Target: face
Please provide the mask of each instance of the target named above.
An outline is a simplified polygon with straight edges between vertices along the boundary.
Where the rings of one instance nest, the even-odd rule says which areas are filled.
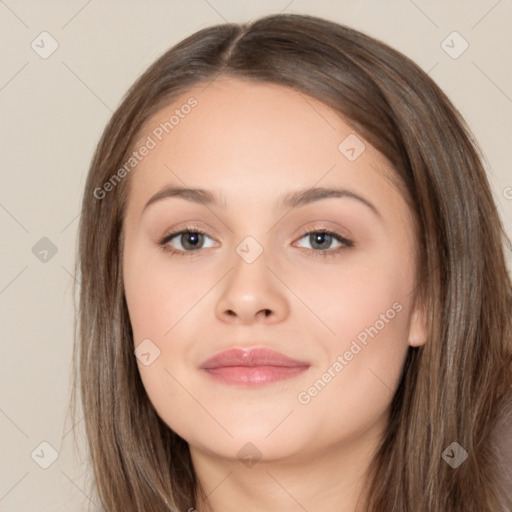
[[[414,307],[416,263],[414,255],[416,241],[411,212],[392,180],[393,172],[387,160],[328,107],[317,101],[279,85],[220,79],[208,86],[198,85],[155,115],[146,125],[136,146],[151,146],[132,172],[124,226],[123,278],[140,374],[149,398],[160,417],[197,452],[236,461],[247,454],[267,460],[301,460],[337,446],[348,446],[378,438],[382,433],[409,346],[424,343],[420,312]]]

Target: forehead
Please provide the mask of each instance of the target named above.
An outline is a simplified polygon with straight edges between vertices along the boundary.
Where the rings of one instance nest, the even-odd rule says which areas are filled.
[[[229,188],[230,195],[249,199],[259,193],[285,192],[295,188],[351,184],[365,190],[386,193],[380,182],[389,182],[394,173],[388,161],[348,125],[338,113],[316,99],[285,86],[223,77],[210,83],[197,84],[162,108],[145,123],[134,146],[134,150],[145,144],[152,146],[130,177],[135,184],[130,194],[132,202],[140,202],[165,184],[201,187],[216,190]]]

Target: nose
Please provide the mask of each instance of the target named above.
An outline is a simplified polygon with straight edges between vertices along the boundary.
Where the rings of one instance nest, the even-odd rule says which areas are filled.
[[[262,254],[250,264],[236,254],[234,258],[233,267],[224,281],[222,291],[216,303],[216,315],[222,322],[241,325],[248,325],[258,321],[269,324],[281,322],[289,315],[289,302],[286,296],[286,289],[276,275],[280,273],[268,266],[268,262],[265,249]]]

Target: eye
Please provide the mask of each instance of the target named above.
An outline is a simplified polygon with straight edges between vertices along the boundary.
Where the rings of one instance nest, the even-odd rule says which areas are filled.
[[[325,229],[306,231],[301,237],[301,239],[306,238],[310,245],[310,248],[315,255],[324,256],[334,255],[354,245],[352,241],[344,237],[337,232]],[[333,249],[332,247],[333,242],[339,245]]]
[[[183,255],[196,252],[202,249],[214,246],[215,241],[203,231],[197,228],[187,227],[187,228],[167,234],[158,244],[162,250],[175,254]],[[299,240],[306,238],[311,247],[304,248],[311,250],[312,254],[325,257],[334,255],[354,245],[352,241],[344,237],[340,234],[334,231],[327,229],[318,229],[304,232],[301,236]],[[204,246],[205,237],[214,242],[208,246]],[[332,248],[333,243],[338,243],[337,247]]]
[[[188,228],[168,234],[159,242],[159,246],[164,250],[174,253],[184,254],[188,252],[196,252],[201,249],[208,248],[203,245],[205,237],[212,239],[203,231],[196,228]],[[175,244],[182,247],[176,247],[171,244]]]

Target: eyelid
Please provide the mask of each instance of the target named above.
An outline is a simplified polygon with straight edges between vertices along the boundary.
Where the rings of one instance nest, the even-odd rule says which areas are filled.
[[[299,236],[301,237],[307,234],[314,232],[328,232],[335,235],[343,240],[353,242],[353,237],[347,229],[343,229],[341,226],[337,227],[329,227],[330,221],[321,221],[321,220],[306,225],[300,228],[298,237]]]

